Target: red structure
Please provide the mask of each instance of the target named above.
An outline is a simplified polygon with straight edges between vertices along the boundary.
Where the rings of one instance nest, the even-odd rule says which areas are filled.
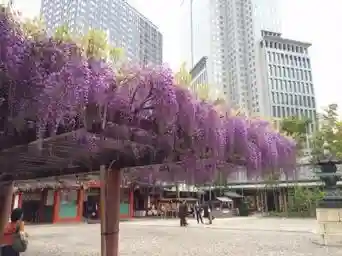
[[[19,191],[14,194],[12,200],[12,209],[18,207],[23,209],[26,222],[39,224],[40,223],[68,223],[81,222],[85,216],[85,205],[87,205],[87,198],[91,194],[96,196],[92,196],[97,202],[101,210],[100,193],[100,189],[101,185],[99,181],[92,181],[87,184],[87,189],[82,188],[84,187],[65,189],[38,189],[27,191]],[[133,190],[129,187],[121,187],[120,214],[120,219],[129,219],[133,217]]]
[[[120,195],[121,200],[120,201],[120,219],[128,219],[133,218],[134,214],[134,190],[132,187],[128,186],[121,186]],[[101,183],[99,180],[87,182],[87,188],[90,189],[96,190],[98,191],[99,205],[101,205],[100,201],[100,195]]]

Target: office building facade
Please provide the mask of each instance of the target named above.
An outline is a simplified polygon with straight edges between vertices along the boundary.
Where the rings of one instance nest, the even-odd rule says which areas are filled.
[[[203,56],[208,56],[208,80],[211,86],[215,86],[218,90],[223,92],[224,96],[233,107],[244,110],[250,113],[260,113],[260,109],[258,106],[258,91],[263,89],[261,88],[259,70],[257,65],[258,45],[261,38],[261,29],[279,32],[281,26],[278,11],[279,0],[184,0],[182,5],[183,19],[181,32],[183,49],[182,54],[188,64],[194,65]]]
[[[60,25],[67,25],[71,33],[77,34],[84,33],[91,28],[105,31],[108,35],[108,39],[111,44],[124,49],[128,61],[145,65],[148,64],[154,64],[158,65],[162,64],[162,52],[163,38],[161,33],[155,25],[130,5],[124,0],[42,0],[41,5],[41,15],[45,22],[49,33],[53,33]]]
[[[311,45],[310,43],[302,42],[284,38],[279,33],[267,31],[262,31],[262,39],[259,46],[259,66],[263,75],[261,79],[264,88],[259,93],[259,104],[264,114],[271,117],[275,120],[280,120],[289,117],[294,116],[305,119],[309,119],[310,123],[307,128],[307,132],[309,135],[313,133],[317,126],[316,100],[312,76],[311,62],[308,50]]]

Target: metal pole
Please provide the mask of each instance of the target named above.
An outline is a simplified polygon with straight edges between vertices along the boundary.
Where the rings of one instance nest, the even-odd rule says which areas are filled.
[[[193,36],[194,38],[193,31],[193,0],[190,0],[190,27],[191,25],[190,34],[191,40],[190,38],[191,44],[191,67],[189,68],[193,68],[194,64],[194,43]]]
[[[191,53],[190,59],[191,63],[190,64],[190,69],[193,68],[194,64],[194,48],[193,43],[194,45],[193,39],[194,35],[193,34],[193,0],[189,0],[190,2],[190,45],[190,55]],[[182,6],[184,4],[184,0],[182,0],[180,6]]]

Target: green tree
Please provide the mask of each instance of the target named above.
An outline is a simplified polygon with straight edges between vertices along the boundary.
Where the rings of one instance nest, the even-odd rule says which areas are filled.
[[[43,20],[39,17],[34,17],[36,18],[30,19],[27,18],[23,20],[21,24],[25,35],[26,37],[31,38],[35,40],[38,40],[45,37],[46,35],[46,28]]]
[[[91,57],[99,59],[105,59],[109,60],[114,63],[117,63],[123,56],[123,51],[121,48],[117,48],[112,46],[108,43],[108,34],[103,31],[94,29],[90,29],[81,39],[81,44],[84,51],[87,57]]]
[[[81,36],[72,35],[69,30],[67,23],[57,28],[53,36],[56,39],[64,42],[73,41],[78,43],[86,57],[90,58],[101,59],[105,59],[111,62],[112,64],[117,65],[119,61],[123,58],[123,50],[120,48],[114,47],[108,43],[108,38],[107,34],[103,31],[95,29],[91,29],[87,31],[87,33]]]
[[[194,87],[194,89],[197,95],[200,100],[210,100],[210,93],[209,86],[206,84],[197,84],[195,89]]]
[[[65,24],[63,25],[58,27],[55,32],[53,36],[56,39],[62,41],[60,42],[65,42],[72,41],[72,37],[69,31],[67,24]]]
[[[311,188],[300,186],[295,186],[294,188],[290,190],[288,194],[289,202],[289,212],[288,214],[294,217],[314,217],[316,212],[316,203],[324,197],[324,192],[318,187]]]
[[[91,57],[105,59],[108,57],[108,48],[109,46],[107,40],[107,35],[104,31],[92,29],[90,29],[86,34],[82,36],[81,40],[81,44],[85,53],[87,57]]]
[[[301,119],[297,117],[293,116],[281,120],[280,125],[280,131],[286,134],[294,139],[297,143],[298,154],[300,154],[301,150],[304,146],[307,139],[308,134],[308,126],[311,122],[311,120],[304,118]]]
[[[183,62],[178,72],[175,73],[175,81],[178,85],[183,86],[190,89],[191,85],[192,77],[190,73],[189,72],[186,67],[186,63],[184,62]]]
[[[313,148],[312,149],[312,160],[317,161],[323,157],[325,148],[330,151],[332,155],[339,159],[342,159],[342,123],[339,118],[338,113],[338,104],[330,104],[324,111],[321,116],[320,123],[320,128],[314,135],[312,141]]]
[[[174,78],[177,85],[187,88],[194,92],[198,99],[203,100],[209,101],[213,99],[210,98],[210,88],[208,84],[191,84],[192,80],[192,77],[186,67],[186,63],[184,61],[181,66],[178,72],[176,72]],[[215,100],[214,103],[216,103]]]

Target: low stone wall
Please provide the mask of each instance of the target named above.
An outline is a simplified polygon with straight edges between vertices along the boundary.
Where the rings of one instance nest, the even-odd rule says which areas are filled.
[[[331,246],[342,246],[342,208],[317,208],[316,213],[318,224],[318,233],[320,237],[319,239],[319,243],[324,245]]]

